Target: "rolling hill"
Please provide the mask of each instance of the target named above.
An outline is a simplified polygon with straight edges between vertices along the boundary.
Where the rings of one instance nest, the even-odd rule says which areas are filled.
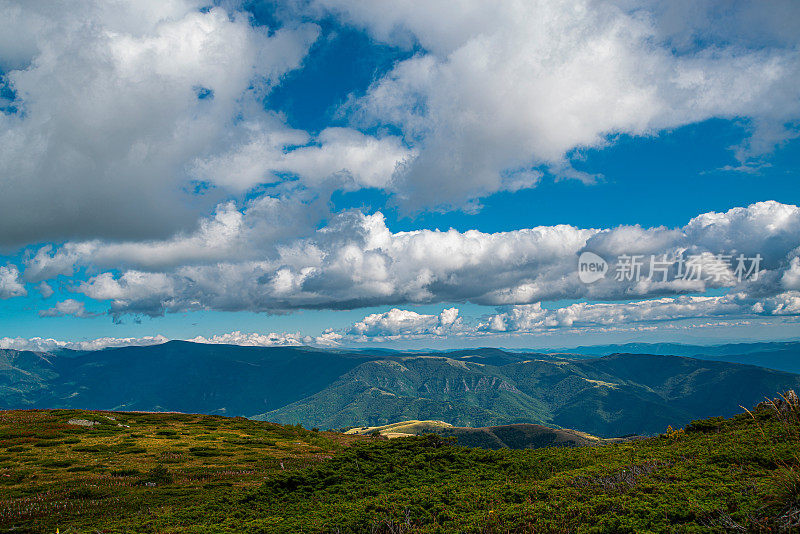
[[[457,427],[441,421],[406,421],[377,427],[357,427],[344,433],[366,436],[378,435],[391,439],[400,437],[417,436],[428,434],[434,434],[444,437],[454,437],[459,445],[492,449],[510,448],[515,449],[522,449],[548,447],[564,447],[600,445],[616,441],[603,439],[578,431],[566,429],[556,429],[534,424],[519,424],[488,427]]]

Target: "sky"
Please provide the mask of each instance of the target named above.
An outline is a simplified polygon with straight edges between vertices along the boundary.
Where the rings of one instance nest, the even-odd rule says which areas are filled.
[[[527,1],[481,2],[329,0],[242,1],[144,0],[24,1],[0,0],[0,348],[90,349],[182,339],[214,343],[412,348],[482,346],[537,348],[635,341],[667,341],[701,344],[800,338],[800,5],[790,0],[763,5],[742,1]]]

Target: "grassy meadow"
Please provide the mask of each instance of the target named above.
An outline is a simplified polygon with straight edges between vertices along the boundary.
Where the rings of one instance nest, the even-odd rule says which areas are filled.
[[[456,446],[454,440],[433,435],[389,439],[315,431],[236,418],[162,413],[124,413],[57,410],[0,412],[0,532],[156,532],[175,533],[360,532],[387,533],[428,532],[791,532],[800,528],[799,424],[795,411],[764,408],[729,419],[709,419],[647,439],[587,447],[491,450]]]
[[[170,413],[130,413],[71,410],[0,411],[0,531],[21,532],[61,532],[128,531],[159,531],[149,525],[203,501],[214,501],[233,492],[260,487],[266,478],[280,472],[295,470],[326,459],[358,438],[337,433],[313,431],[238,418]]]

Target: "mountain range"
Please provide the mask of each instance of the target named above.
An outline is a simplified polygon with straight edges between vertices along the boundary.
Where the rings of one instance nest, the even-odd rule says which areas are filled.
[[[740,363],[759,366],[796,373],[800,373],[800,343],[795,341],[776,342],[735,343],[716,345],[695,345],[675,343],[632,343],[609,345],[582,346],[555,350],[543,350],[547,353],[568,353],[578,356],[597,356],[615,353],[669,355],[684,356],[701,359]]]
[[[305,347],[248,347],[171,341],[160,345],[108,349],[99,351],[50,353],[9,350],[0,350],[0,407],[7,409],[30,408],[74,408],[139,411],[171,411],[229,415],[322,428],[377,426],[408,420],[440,420],[459,427],[485,427],[523,423],[575,429],[605,438],[634,434],[646,435],[685,425],[692,420],[712,416],[728,416],[788,388],[800,388],[800,375],[750,365],[671,355],[614,353],[601,356],[580,354],[548,354],[487,349],[418,353],[371,351],[322,350]],[[799,345],[783,344],[781,354],[800,354]],[[758,353],[764,355],[770,347],[758,346]]]

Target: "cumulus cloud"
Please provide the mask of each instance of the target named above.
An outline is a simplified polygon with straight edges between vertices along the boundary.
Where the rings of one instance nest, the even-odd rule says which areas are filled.
[[[50,338],[44,338],[36,337],[28,339],[19,337],[15,338],[7,337],[0,338],[0,349],[8,349],[47,352],[62,349],[85,351],[127,346],[144,346],[160,344],[170,340],[166,337],[158,335],[139,338],[117,338],[107,337],[84,341],[61,341]]]
[[[15,265],[8,264],[10,265],[0,266],[0,299],[6,299],[14,297],[23,296],[27,295],[27,292],[23,284],[20,279],[19,270]]]
[[[604,147],[615,134],[646,135],[713,117],[743,119],[753,133],[737,153],[743,162],[795,134],[790,126],[799,116],[797,6],[791,1],[778,2],[769,10],[715,3],[624,1],[461,3],[399,1],[388,5],[357,0],[315,0],[307,13],[282,19],[281,27],[267,28],[252,23],[251,15],[228,2],[205,10],[205,3],[193,0],[94,2],[4,2],[0,6],[0,80],[11,96],[0,117],[0,182],[7,193],[0,198],[1,245],[72,241],[95,251],[62,248],[39,274],[31,264],[25,280],[39,282],[54,273],[69,276],[73,256],[143,257],[139,249],[150,247],[154,269],[171,261],[200,262],[228,253],[229,243],[197,243],[210,225],[236,226],[236,214],[218,202],[225,197],[249,198],[252,188],[281,187],[293,181],[305,200],[270,192],[262,203],[278,202],[299,219],[293,224],[262,225],[262,241],[313,231],[326,216],[324,208],[300,216],[310,197],[324,204],[333,189],[380,188],[408,207],[463,206],[488,193],[536,186],[547,167],[559,176],[593,179],[570,169],[570,154],[583,147]],[[420,50],[353,97],[336,118],[313,133],[293,128],[280,113],[263,108],[266,95],[291,71],[298,68],[321,31],[317,24],[301,22],[332,13],[346,24],[362,27],[378,40]],[[138,241],[112,249],[105,241]],[[216,221],[207,215],[217,205]]]
[[[74,299],[67,299],[57,303],[54,307],[39,311],[39,317],[61,317],[70,316],[78,318],[86,318],[95,317],[100,314],[87,311],[85,307],[85,303]]]
[[[577,303],[564,307],[545,310],[539,303],[511,307],[508,311],[492,315],[477,330],[491,332],[537,332],[558,328],[624,325],[703,318],[796,315],[800,314],[800,292],[790,291],[762,300],[754,299],[741,292],[712,297],[684,296],[620,303]]]
[[[90,351],[129,346],[143,346],[158,345],[171,340],[163,335],[136,338],[131,337],[123,338],[106,337],[84,341],[63,341],[50,338],[18,338],[4,337],[0,338],[0,349],[26,350],[30,351],[49,352],[63,349],[81,351]],[[301,346],[305,345],[328,346],[338,345],[337,341],[343,337],[339,334],[328,332],[316,337],[304,336],[298,333],[245,333],[238,331],[205,337],[201,336],[186,340],[194,343],[215,344],[226,344],[246,346]]]
[[[381,213],[331,212],[330,196],[335,190],[382,189],[408,209],[470,206],[482,195],[537,186],[546,173],[593,181],[571,167],[572,156],[586,147],[605,147],[617,134],[642,136],[716,117],[737,120],[749,133],[733,153],[742,169],[765,163],[758,158],[794,135],[800,114],[799,4],[782,0],[765,9],[744,1],[668,2],[645,0],[492,3],[401,0],[390,5],[360,0],[312,0],[270,29],[259,25],[235,1],[212,6],[196,0],[140,1],[28,2],[0,0],[0,189],[0,247],[31,245],[14,264],[0,265],[0,299],[24,296],[30,283],[47,299],[53,295],[51,283],[106,304],[113,316],[207,310],[271,312],[387,305],[390,312],[371,315],[342,331],[329,330],[312,339],[293,334],[230,333],[198,340],[257,344],[338,343],[351,339],[460,335],[589,324],[666,320],[670,317],[794,315],[800,286],[800,209],[772,201],[698,216],[678,228],[544,226],[497,233],[422,230],[392,233]],[[281,113],[263,107],[272,89],[301,64],[322,30],[312,20],[332,15],[381,41],[414,52],[350,97],[335,117],[312,132],[295,128]],[[620,256],[698,257],[711,277],[683,280],[644,276],[636,280],[614,280]],[[505,307],[479,330],[465,325],[455,308],[433,316],[400,309],[406,303],[466,302]],[[586,250],[608,259],[610,275],[590,285],[579,281],[576,258]],[[44,317],[91,316],[82,300],[66,299],[39,313]],[[743,282],[723,256],[757,256],[762,260],[753,276]],[[607,301],[548,311],[538,303],[561,299]],[[674,297],[723,287],[731,292],[725,298]],[[672,262],[669,274],[687,266]]]
[[[283,243],[305,237],[319,218],[328,214],[327,207],[321,199],[297,191],[278,196],[261,196],[247,202],[241,212],[233,201],[219,204],[212,215],[201,219],[193,232],[181,232],[166,240],[109,242],[100,240],[82,241],[70,241],[58,247],[46,245],[27,253],[24,275],[26,281],[33,282],[72,275],[77,267],[90,266],[100,268],[156,270],[188,265],[214,263],[225,260],[242,261],[246,259],[262,259],[276,255],[277,247]]]
[[[119,275],[109,272],[99,274],[80,284],[77,290],[96,300],[113,299],[112,310],[122,312],[152,310],[155,314],[182,309],[214,309],[263,311],[302,308],[350,308],[372,304],[480,298],[488,290],[506,286],[519,278],[552,267],[581,247],[593,232],[565,226],[540,228],[500,234],[425,231],[391,234],[381,214],[368,216],[355,212],[340,215],[310,238],[297,240],[264,253],[265,259],[247,259],[237,262],[231,257],[216,263],[183,265],[165,273],[130,269]]]
[[[48,283],[43,281],[36,286],[38,290],[44,299],[47,299],[54,294],[54,290],[52,288]]]
[[[700,325],[716,326],[729,324],[742,324],[770,317],[800,316],[800,291],[789,291],[762,299],[753,298],[743,293],[734,293],[718,296],[678,296],[627,302],[597,303],[582,302],[555,308],[544,308],[540,303],[513,306],[475,322],[465,322],[456,308],[445,309],[438,315],[427,315],[396,308],[384,313],[372,314],[342,330],[336,342],[340,344],[359,343],[377,343],[393,340],[432,339],[448,337],[480,338],[512,334],[538,334],[565,330],[602,331],[661,328],[665,325],[674,326],[684,320],[700,320]]]
[[[2,2],[0,12],[4,27],[0,41],[0,56],[7,64],[2,80],[13,90],[16,113],[0,113],[0,182],[5,193],[0,200],[0,215],[3,226],[2,244],[17,244],[78,236],[127,238],[161,237],[190,226],[207,201],[184,191],[193,178],[187,171],[192,162],[229,145],[245,126],[234,119],[242,113],[263,129],[282,131],[288,128],[257,103],[288,71],[297,67],[320,31],[315,24],[301,24],[272,31],[251,25],[248,14],[217,7],[201,11],[205,3],[188,0],[172,0],[161,2]]]
[[[441,337],[458,333],[463,330],[464,326],[457,308],[444,309],[439,315],[420,314],[412,311],[393,308],[387,312],[368,315],[362,320],[357,322],[345,332],[345,336],[366,340],[390,339],[421,336],[426,337]]]
[[[679,2],[666,4],[646,1],[516,2],[490,3],[479,1],[460,2],[457,6],[448,2],[407,0],[386,4],[357,0],[317,0],[311,4],[367,31],[379,40],[404,47],[419,43],[422,51],[396,65],[393,70],[373,84],[364,96],[354,100],[351,109],[361,124],[398,127],[418,155],[395,182],[398,199],[411,209],[434,205],[459,206],[478,195],[533,186],[538,180],[537,168],[547,167],[557,176],[593,179],[572,169],[568,159],[575,149],[606,146],[615,134],[642,136],[715,117],[749,119],[752,135],[735,153],[742,162],[768,151],[796,133],[785,125],[800,118],[798,36],[790,28],[800,22],[800,8],[790,0],[777,3],[774,12],[745,3]]]
[[[568,330],[573,331],[610,331],[632,329],[643,330],[675,326],[682,321],[693,320],[701,327],[749,323],[771,317],[800,316],[800,291],[789,291],[760,300],[739,292],[718,296],[680,296],[627,302],[597,303],[582,302],[555,308],[543,308],[541,303],[513,306],[476,322],[464,322],[457,308],[444,309],[439,315],[427,315],[396,308],[384,313],[372,314],[344,329],[336,340],[337,344],[364,343],[377,343],[400,340],[450,338],[483,338],[501,335],[536,334]]]
[[[158,2],[3,2],[0,6],[0,64],[11,99],[0,117],[0,178],[7,193],[0,198],[0,222],[5,221],[1,245],[76,239],[162,239],[179,231],[191,232],[198,217],[222,197],[294,178],[306,189],[324,197],[333,189],[382,188],[408,207],[463,206],[480,195],[535,186],[546,167],[559,175],[592,179],[571,169],[569,159],[575,148],[605,146],[614,134],[645,135],[714,117],[745,119],[753,133],[737,153],[743,163],[797,133],[790,126],[798,117],[798,6],[792,1],[777,2],[769,11],[741,2],[732,7],[715,3],[625,1],[462,3],[403,1],[385,4],[352,0],[310,1],[312,18],[335,14],[346,24],[362,27],[377,39],[398,46],[419,46],[420,52],[399,63],[341,110],[344,127],[327,125],[314,134],[291,127],[280,114],[263,108],[264,98],[290,70],[298,69],[321,30],[306,15],[284,18],[282,27],[266,28],[253,24],[250,15],[228,3],[208,9],[196,0],[173,0]]]
[[[399,137],[391,136],[376,138],[348,128],[326,128],[313,140],[304,132],[297,131],[277,133],[254,128],[249,137],[229,151],[195,162],[194,173],[199,179],[227,185],[240,190],[246,190],[257,184],[279,182],[286,173],[297,176],[306,187],[319,188],[329,183],[346,190],[368,188],[391,189],[393,177],[400,166],[412,158],[413,152],[404,146]]]
[[[271,333],[267,334],[255,333],[244,333],[240,331],[236,331],[225,334],[215,335],[210,337],[198,336],[187,341],[198,343],[215,344],[226,344],[248,346],[300,346],[314,343],[314,338],[300,334],[280,333]]]
[[[800,290],[800,257],[795,257],[791,259],[790,268],[783,273],[781,280],[781,284],[788,289]]]
[[[273,347],[278,346],[306,346],[329,347],[338,347],[346,337],[330,328],[317,336],[303,335],[297,332],[293,333],[282,332],[278,333],[272,332],[267,334],[255,332],[246,333],[238,331],[210,336],[197,336],[186,341],[198,343],[215,344],[227,344],[245,346]]]
[[[68,243],[59,248],[45,247],[30,256],[24,276],[31,281],[72,273],[77,265],[94,270],[104,267],[121,271],[105,271],[73,284],[72,289],[98,301],[110,301],[112,314],[137,313],[152,315],[198,309],[265,311],[282,311],[303,308],[354,308],[362,306],[465,301],[490,305],[514,305],[561,299],[624,300],[728,288],[762,297],[776,295],[796,288],[800,239],[800,207],[766,201],[720,213],[703,213],[680,228],[625,226],[606,229],[583,229],[568,225],[547,226],[496,233],[421,230],[391,233],[380,213],[368,215],[355,211],[338,214],[309,237],[288,237],[278,242],[260,239],[266,221],[280,220],[280,211],[264,210],[259,201],[239,212],[230,204],[218,208],[217,215],[203,222],[200,231],[162,242],[134,243]],[[578,255],[589,250],[610,261],[609,275],[593,284],[581,283],[577,269]],[[641,277],[628,279],[618,277],[624,257],[640,256]],[[737,276],[737,257],[761,257],[748,278]],[[664,277],[652,271],[647,259],[670,258]],[[682,279],[675,276],[679,269],[687,270],[702,265],[704,276]]]
[[[478,321],[465,321],[458,308],[443,309],[439,314],[421,314],[414,311],[394,308],[386,312],[371,314],[345,328],[336,330],[329,328],[316,336],[297,333],[266,333],[237,331],[209,336],[197,336],[187,340],[195,343],[269,347],[290,346],[345,347],[351,345],[413,340],[484,339],[499,336],[554,333],[560,331],[591,332],[650,331],[657,329],[687,328],[681,322],[693,321],[691,328],[739,325],[752,325],[768,318],[800,317],[800,291],[789,291],[757,300],[741,292],[711,297],[681,296],[626,302],[600,303],[578,303],[556,308],[543,308],[540,303],[513,306]],[[39,338],[0,338],[0,349],[51,351],[61,349],[84,350],[98,350],[111,347],[152,345],[169,341],[160,335],[140,338],[101,338],[89,341],[61,341]]]
[[[221,5],[207,9],[205,3],[192,0],[171,0],[162,2],[121,1],[112,8],[105,2],[0,2],[3,36],[0,40],[0,62],[4,68],[0,81],[12,96],[0,114],[0,182],[7,193],[0,198],[0,222],[5,222],[0,245],[20,246],[31,242],[60,241],[73,238],[158,239],[194,228],[198,216],[228,194],[241,195],[256,186],[273,185],[295,178],[314,195],[327,195],[332,189],[389,188],[396,169],[414,155],[396,135],[369,136],[351,128],[329,127],[314,135],[291,127],[281,114],[263,108],[263,100],[289,70],[297,69],[321,30],[316,24],[292,21],[274,29],[253,24],[249,13]]]

